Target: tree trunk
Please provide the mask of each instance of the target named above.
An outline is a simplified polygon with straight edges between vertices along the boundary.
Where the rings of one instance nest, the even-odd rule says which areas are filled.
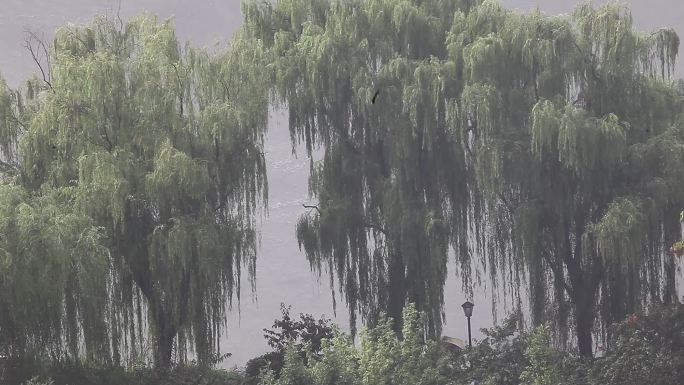
[[[584,301],[579,301],[576,303],[575,316],[577,325],[576,326],[577,341],[579,353],[582,357],[593,357],[593,346],[592,333],[594,318],[593,305],[589,304],[583,304]]]
[[[401,336],[402,322],[402,313],[405,302],[406,294],[405,282],[406,278],[404,262],[401,253],[392,253],[388,268],[389,272],[389,285],[388,316],[393,318],[393,327],[398,336]]]
[[[674,256],[666,256],[664,260],[664,274],[663,301],[666,304],[679,303],[678,294],[676,288],[676,268],[677,264]],[[664,237],[666,248],[668,248],[676,242],[684,237],[684,224],[680,223],[679,218],[679,210],[672,207],[667,208],[668,215],[665,216]]]
[[[172,355],[173,343],[176,333],[170,329],[162,313],[155,320],[157,328],[156,345],[154,362],[156,370],[163,372],[170,368]]]
[[[586,271],[579,269],[579,266],[575,265],[570,274],[571,281],[573,285],[570,295],[572,301],[574,305],[574,312],[576,324],[576,332],[578,348],[580,355],[584,357],[593,357],[593,347],[592,334],[594,321],[596,316],[595,299],[597,294],[600,270]],[[594,266],[595,269],[599,267]]]
[[[578,349],[581,356],[593,358],[593,350],[592,332],[595,315],[595,302],[602,273],[602,267],[596,255],[582,256],[582,236],[585,226],[583,220],[577,219],[574,226],[575,241],[573,246],[570,237],[570,232],[567,233],[565,239],[566,251],[563,257],[572,289],[567,291],[574,306],[574,313],[576,324],[576,332]],[[585,258],[591,258],[589,266],[583,267],[580,262]],[[567,223],[566,230],[571,228]]]
[[[206,316],[205,310],[199,295],[199,290],[196,290],[196,294],[195,303],[197,307],[194,313],[195,320],[194,324],[195,330],[194,329],[195,339],[195,351],[198,364],[202,366],[207,366],[211,365],[210,358],[210,349],[211,345],[209,339],[207,327],[209,321]]]

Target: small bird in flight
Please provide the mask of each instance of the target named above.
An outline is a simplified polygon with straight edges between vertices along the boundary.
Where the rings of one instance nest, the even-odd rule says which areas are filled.
[[[376,99],[380,92],[379,88],[375,93],[372,99],[372,104],[375,104]]]

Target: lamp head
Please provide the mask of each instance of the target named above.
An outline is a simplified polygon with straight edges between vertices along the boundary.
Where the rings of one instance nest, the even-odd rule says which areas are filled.
[[[468,301],[466,301],[462,306],[466,317],[468,317],[468,318],[472,316],[472,312],[473,310],[474,304]]]

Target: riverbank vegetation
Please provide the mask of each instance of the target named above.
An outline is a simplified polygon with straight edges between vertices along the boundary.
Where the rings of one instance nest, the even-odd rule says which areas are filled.
[[[62,362],[43,367],[35,360],[32,367],[25,366],[22,370],[34,376],[29,384],[136,385],[158,384],[199,385],[341,385],[386,385],[393,384],[448,385],[488,384],[507,385],[677,385],[684,374],[684,305],[654,306],[648,314],[633,314],[626,320],[611,327],[609,341],[600,357],[591,360],[553,348],[549,323],[530,330],[521,329],[520,314],[509,317],[500,326],[484,331],[486,338],[471,348],[455,351],[428,338],[427,317],[410,306],[403,310],[402,339],[393,332],[391,320],[387,319],[375,327],[361,332],[359,345],[354,346],[351,338],[323,320],[314,323],[310,316],[302,317],[303,323],[299,324],[287,316],[275,323],[280,328],[273,352],[252,360],[244,370],[225,371],[192,365],[178,365],[164,373],[144,368],[131,369],[91,366],[83,362]],[[298,332],[314,331],[304,338]],[[273,333],[264,335],[272,341]],[[319,325],[313,330],[304,326]]]

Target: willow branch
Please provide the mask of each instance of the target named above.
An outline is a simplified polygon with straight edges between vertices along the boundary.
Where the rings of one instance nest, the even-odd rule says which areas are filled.
[[[22,131],[26,131],[27,128],[24,122],[23,122],[18,118],[13,110],[10,110],[10,114],[12,119],[24,130]]]
[[[499,198],[509,213],[512,219],[514,216],[514,210],[511,205],[505,197],[500,191],[498,194]]]
[[[219,75],[217,78],[224,89],[226,93],[226,98],[230,99],[230,92],[229,88],[224,79],[222,79]]]
[[[102,128],[103,134],[103,139],[104,139],[106,143],[106,147],[107,151],[111,153],[114,146],[109,137],[106,127],[103,126],[103,130]]]

